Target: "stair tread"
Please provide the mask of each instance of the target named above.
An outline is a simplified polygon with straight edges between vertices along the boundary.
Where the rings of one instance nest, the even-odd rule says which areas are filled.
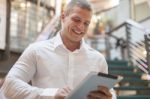
[[[121,71],[116,70],[112,71],[108,71],[111,73],[124,73],[137,74],[145,74],[143,72],[139,72],[127,71]]]
[[[150,95],[134,95],[132,96],[117,96],[117,99],[150,99]]]
[[[121,67],[130,67],[126,64],[109,64],[108,62],[108,66],[111,67],[118,67],[116,66]]]
[[[111,71],[108,73],[115,75],[120,75],[125,77],[129,76],[140,77],[144,74],[140,72],[136,72],[126,71]]]
[[[120,82],[150,82],[150,80],[144,80],[136,78],[125,78]]]
[[[105,60],[109,63],[128,63],[128,61],[124,60]]]
[[[150,87],[144,86],[122,86],[118,87],[114,87],[115,90],[150,90]]]
[[[122,70],[127,69],[131,69],[131,70],[135,69],[135,67],[129,66],[108,66],[108,68],[115,69],[124,69]]]

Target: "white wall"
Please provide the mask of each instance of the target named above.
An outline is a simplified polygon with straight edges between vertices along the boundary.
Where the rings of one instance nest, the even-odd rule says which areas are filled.
[[[122,23],[128,19],[130,19],[130,0],[120,0],[120,3],[116,10],[117,10],[118,14],[117,15],[117,24],[121,24]]]
[[[144,21],[140,23],[144,28],[150,29],[150,17],[149,19]]]
[[[6,35],[6,0],[0,0],[0,49],[5,49],[5,45]]]

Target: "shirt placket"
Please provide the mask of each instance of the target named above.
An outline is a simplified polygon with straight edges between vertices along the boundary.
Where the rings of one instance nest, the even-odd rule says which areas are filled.
[[[70,51],[69,56],[69,60],[68,73],[68,83],[70,87],[73,87],[74,73],[74,68],[73,67],[74,61],[73,57],[74,58],[72,51],[71,53]]]

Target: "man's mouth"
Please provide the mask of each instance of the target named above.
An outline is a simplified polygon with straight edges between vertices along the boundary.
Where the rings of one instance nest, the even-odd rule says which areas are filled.
[[[72,29],[72,31],[78,35],[80,35],[84,33],[80,31],[79,31],[76,29]]]

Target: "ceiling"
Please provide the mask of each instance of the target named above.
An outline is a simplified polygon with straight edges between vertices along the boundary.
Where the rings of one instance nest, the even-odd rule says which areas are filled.
[[[90,1],[92,5],[94,10],[94,13],[99,13],[110,9],[117,6],[118,5],[120,0],[89,0],[89,3]]]
[[[94,13],[97,14],[110,9],[117,6],[118,5],[120,0],[87,0],[92,4],[94,11]],[[30,1],[36,4],[37,4],[39,1],[41,5],[45,5],[47,8],[52,9],[53,8],[54,9],[55,4],[55,0],[27,0],[25,1]],[[23,0],[15,0],[13,1],[18,2],[18,4],[21,2],[26,2]]]

